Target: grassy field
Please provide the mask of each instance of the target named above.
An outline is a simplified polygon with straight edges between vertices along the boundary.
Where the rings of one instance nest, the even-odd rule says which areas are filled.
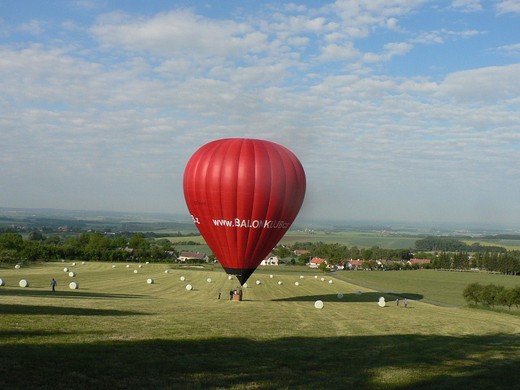
[[[476,309],[429,304],[426,299],[456,304],[459,298],[450,297],[445,291],[458,291],[463,282],[455,280],[466,275],[435,272],[381,272],[382,279],[369,279],[370,272],[347,272],[324,275],[304,269],[282,267],[256,271],[250,279],[242,302],[229,301],[228,294],[237,284],[218,269],[175,268],[162,264],[132,265],[128,268],[123,264],[89,263],[73,266],[59,262],[36,265],[19,269],[0,269],[0,277],[7,282],[0,290],[0,375],[2,388],[103,389],[168,388],[294,389],[367,388],[395,389],[514,388],[520,381],[520,317]],[[404,292],[415,298],[406,309],[393,303],[398,293]],[[58,292],[50,292],[51,277],[58,280]],[[30,281],[30,288],[21,288],[17,284],[22,277]],[[389,301],[384,309],[376,304],[381,295]],[[72,279],[63,270],[66,265],[78,275]],[[67,286],[73,279],[79,283],[79,290],[72,290]],[[319,299],[324,302],[323,310],[316,309],[313,304]],[[188,283],[194,287],[190,292],[185,288]],[[454,282],[447,283],[447,277],[455,277]],[[431,284],[422,290],[428,277]],[[148,284],[147,278],[153,278],[156,283]],[[483,284],[489,275],[481,275]]]

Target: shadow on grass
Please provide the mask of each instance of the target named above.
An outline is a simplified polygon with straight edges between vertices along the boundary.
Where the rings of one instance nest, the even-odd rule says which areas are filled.
[[[3,315],[7,314],[28,315],[62,315],[85,316],[120,316],[143,315],[147,314],[139,312],[123,310],[103,309],[83,308],[43,305],[0,304],[0,313]]]
[[[344,294],[339,299],[337,294],[309,295],[290,297],[277,299],[273,299],[273,301],[312,301],[321,300],[325,302],[343,302],[347,303],[356,302],[378,302],[380,297],[384,297],[388,304],[390,304],[398,298],[406,297],[412,300],[420,300],[424,297],[420,294],[410,293],[399,293],[398,295],[389,293],[375,292],[367,292],[360,294],[353,293],[349,294]]]
[[[7,288],[3,287],[0,291],[0,296],[18,296],[35,297],[40,298],[45,297],[54,298],[52,297],[67,298],[93,298],[98,299],[102,298],[117,299],[142,298],[146,295],[132,294],[121,294],[103,293],[99,293],[77,290],[58,290],[54,292],[47,290],[26,289],[18,288]]]
[[[311,338],[291,337],[272,340],[254,340],[237,338],[182,340],[110,341],[94,344],[75,344],[67,343],[45,344],[3,345],[0,349],[2,388],[97,389],[123,389],[134,388],[179,389],[237,388],[274,389],[294,388],[303,389],[454,389],[488,389],[513,388],[520,383],[520,340],[518,336],[497,334],[486,336],[442,336],[402,335]]]

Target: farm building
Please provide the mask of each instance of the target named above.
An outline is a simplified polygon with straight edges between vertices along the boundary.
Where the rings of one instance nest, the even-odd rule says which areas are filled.
[[[309,268],[318,268],[319,266],[320,265],[324,263],[326,264],[327,262],[325,259],[316,257],[313,257],[309,262],[308,264]]]
[[[200,262],[208,262],[209,260],[209,256],[204,253],[200,252],[188,251],[182,251],[177,259],[181,262],[193,261]]]
[[[279,260],[278,256],[272,255],[270,255],[259,264],[263,266],[268,265],[279,265]]]

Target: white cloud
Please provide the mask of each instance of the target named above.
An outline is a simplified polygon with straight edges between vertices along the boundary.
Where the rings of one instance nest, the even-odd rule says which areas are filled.
[[[514,64],[506,66],[500,66],[490,67],[458,72],[448,75],[440,86],[439,93],[443,96],[466,102],[494,102],[507,100],[520,96],[520,79],[517,74],[520,74],[520,64]]]
[[[473,12],[482,11],[483,9],[482,5],[480,0],[453,0],[452,5],[452,7],[458,10],[460,10],[464,12]]]
[[[245,24],[232,21],[221,21],[204,18],[187,10],[177,10],[160,14],[148,19],[142,18],[138,20],[132,19],[123,15],[113,15],[109,18],[101,18],[96,26],[92,27],[92,32],[100,41],[104,45],[112,49],[120,49],[146,53],[165,58],[169,58],[179,55],[183,55],[196,58],[217,56],[222,57],[235,56],[242,52],[260,52],[266,49],[265,44],[265,36],[261,33],[253,30]]]
[[[520,13],[520,1],[518,0],[503,0],[497,2],[496,7],[497,12],[499,15],[509,13]]]

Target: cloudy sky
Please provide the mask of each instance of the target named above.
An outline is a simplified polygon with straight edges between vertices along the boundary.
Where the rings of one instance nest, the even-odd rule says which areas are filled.
[[[182,174],[192,152],[211,140],[230,137],[262,138],[279,143],[294,151],[304,166],[309,187],[300,217],[336,219],[342,221],[381,221],[487,223],[520,227],[520,0],[464,0],[442,1],[411,0],[277,1],[199,1],[21,0],[0,2],[0,207],[50,208],[175,213],[187,214],[182,191]]]

